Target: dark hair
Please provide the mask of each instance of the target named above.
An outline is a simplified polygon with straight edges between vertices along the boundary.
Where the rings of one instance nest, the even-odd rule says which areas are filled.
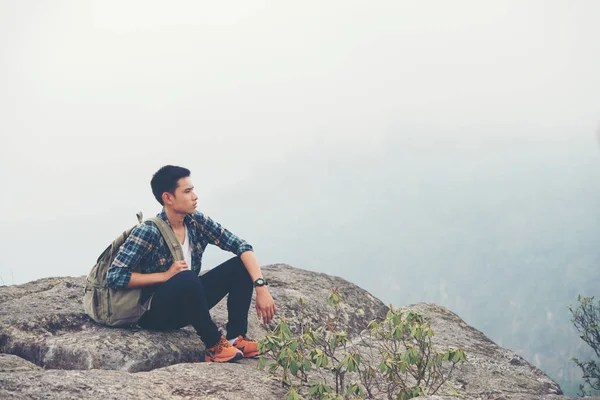
[[[159,169],[152,177],[151,182],[152,191],[157,201],[164,206],[162,198],[162,193],[167,192],[174,195],[179,179],[190,176],[190,170],[178,166],[166,165]]]

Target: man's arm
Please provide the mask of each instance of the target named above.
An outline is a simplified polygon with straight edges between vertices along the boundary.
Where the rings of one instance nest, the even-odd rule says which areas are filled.
[[[168,271],[155,273],[145,273],[133,272],[144,258],[158,245],[161,234],[154,224],[142,224],[133,230],[119,251],[107,273],[107,280],[108,286],[114,289],[137,288],[143,287],[165,282],[177,273],[189,268],[184,261],[177,261],[170,267]]]
[[[166,282],[174,275],[182,271],[190,269],[184,261],[175,261],[168,271],[157,273],[146,273],[148,274],[132,272],[129,281],[128,288],[137,288]]]
[[[164,273],[149,273],[147,274],[132,272],[130,278],[127,288],[139,288],[165,282]]]
[[[266,286],[256,287],[256,309],[259,320],[262,318],[265,324],[268,324],[274,316],[276,312],[276,307],[273,299]],[[253,251],[246,251],[239,255],[253,282],[262,277],[262,273],[258,262]]]
[[[261,269],[253,251],[245,251],[239,256],[247,270],[253,282],[255,282],[259,278],[263,278]]]
[[[252,246],[245,241],[226,229],[221,225],[209,217],[201,213],[196,211],[193,216],[198,224],[201,231],[209,240],[210,243],[217,246],[222,249],[233,253],[239,256],[244,252],[253,250]]]
[[[210,242],[224,250],[229,251],[239,256],[248,272],[253,282],[262,277],[262,273],[258,262],[254,254],[252,246],[223,227],[215,221],[199,212],[194,212],[194,218],[198,223],[201,230],[208,238]],[[259,319],[263,319],[264,323],[269,323],[272,319],[276,312],[276,307],[266,285],[261,287],[256,287],[256,309]]]
[[[150,224],[145,223],[135,227],[119,250],[112,264],[107,273],[107,282],[108,286],[114,289],[122,289],[145,286],[157,283],[162,277],[160,273],[144,274],[133,272],[147,255],[151,252],[158,240],[160,233],[157,228]]]

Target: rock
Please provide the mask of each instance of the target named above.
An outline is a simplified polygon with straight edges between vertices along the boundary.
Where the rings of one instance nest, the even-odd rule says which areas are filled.
[[[11,372],[34,371],[40,370],[42,369],[38,366],[17,356],[5,354],[0,354],[0,373],[5,372]]]
[[[204,345],[191,327],[172,332],[160,332],[136,329],[111,328],[98,325],[83,313],[82,297],[86,277],[64,277],[43,279],[17,286],[0,287],[0,298],[2,306],[0,310],[0,352],[17,355],[47,369],[114,369],[132,372],[147,371],[181,362],[198,362],[203,360]],[[386,308],[383,303],[362,289],[342,279],[279,264],[263,267],[263,271],[270,283],[271,292],[278,308],[278,316],[293,319],[298,297],[302,296],[307,302],[307,313],[314,323],[323,324],[328,318],[327,296],[330,288],[337,287],[344,293],[346,305],[342,314],[342,323],[339,327],[354,335],[364,328],[369,320],[385,314]],[[259,322],[252,305],[248,336],[262,338],[269,328]],[[211,312],[215,321],[223,330],[226,322],[226,302],[222,301]]]
[[[256,368],[256,360],[244,360],[237,364],[197,363],[203,359],[203,344],[190,327],[169,333],[127,328],[107,328],[94,323],[82,311],[82,297],[85,278],[61,277],[44,279],[18,286],[0,287],[0,350],[3,354],[0,358],[0,398],[15,399],[28,398],[71,399],[91,398],[124,399],[137,398],[282,399],[287,391]],[[434,304],[419,303],[404,308],[422,313],[431,324],[435,334],[433,341],[440,350],[450,346],[461,347],[467,352],[467,361],[455,370],[450,383],[466,399],[565,400],[560,387],[541,371],[513,352],[498,346],[451,311]],[[351,341],[360,346],[371,346],[376,343],[361,340],[363,330],[371,319],[384,317],[388,307],[362,289],[340,278],[294,268],[282,263],[263,267],[278,308],[278,318],[285,317],[293,331],[297,326],[298,296],[306,299],[306,314],[315,326],[331,322],[332,309],[326,305],[330,288],[337,287],[344,300],[336,328],[348,331]],[[248,335],[259,338],[274,327],[260,324],[252,307]],[[224,327],[226,320],[225,302],[221,301],[211,312],[219,327]],[[446,400],[449,393],[440,392],[438,396],[420,397],[429,400]]]
[[[19,298],[31,294],[46,291],[52,289],[56,285],[60,283],[64,278],[58,278],[55,277],[51,278],[46,278],[20,285],[4,286],[0,286],[0,304],[1,304],[10,300]]]
[[[537,368],[512,351],[502,348],[490,340],[481,332],[468,325],[458,316],[444,307],[434,304],[420,303],[406,307],[406,309],[422,313],[426,316],[435,334],[432,340],[435,345],[441,349],[459,345],[467,353],[467,362],[462,364],[456,369],[450,382],[453,387],[466,395],[484,398],[498,398],[511,392],[524,393],[529,396],[536,395],[562,395],[563,393],[559,385]]]
[[[111,370],[57,370],[4,373],[0,372],[0,399],[7,399],[103,399],[126,400],[143,398],[148,399],[197,399],[226,400],[249,399],[284,399],[286,390],[272,380],[268,379],[264,372],[257,369],[255,360],[244,360],[236,364],[219,364],[211,363],[179,364],[147,372],[129,373]]]
[[[473,397],[469,396],[462,399],[463,400],[568,400],[573,399],[566,396],[549,394],[543,395],[537,395],[518,393],[514,393],[499,395],[490,393],[484,397]],[[414,400],[457,400],[457,396],[439,396],[435,395],[433,396],[420,396],[413,399]],[[596,396],[590,396],[592,397],[574,398],[578,400],[600,400],[600,397]]]
[[[458,364],[448,382],[457,392],[469,399],[517,399],[519,394],[532,399],[542,396],[557,396],[554,400],[561,400],[562,391],[559,385],[537,368],[513,352],[497,345],[479,331],[468,325],[458,316],[444,307],[435,304],[420,303],[403,307],[404,312],[415,311],[425,316],[435,334],[431,340],[437,351],[444,351],[451,347],[461,347],[467,355],[466,362]],[[369,361],[376,370],[382,358],[378,354],[378,341],[373,339],[366,330],[352,341],[363,357],[363,363]],[[450,389],[443,385],[438,394],[443,395],[452,395]],[[446,398],[432,396],[430,400]],[[376,393],[376,397],[385,395],[382,393]]]

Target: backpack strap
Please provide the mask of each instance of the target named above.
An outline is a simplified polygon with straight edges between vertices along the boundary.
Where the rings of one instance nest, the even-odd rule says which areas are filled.
[[[159,229],[164,239],[167,244],[172,255],[175,261],[180,261],[184,260],[182,248],[179,242],[170,226],[162,219],[158,217],[154,217],[147,220],[154,223]]]

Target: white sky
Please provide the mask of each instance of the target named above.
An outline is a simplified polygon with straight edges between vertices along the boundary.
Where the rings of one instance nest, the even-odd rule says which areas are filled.
[[[600,118],[600,1],[265,1],[212,2],[192,1],[0,1],[0,150],[1,220],[16,222],[79,216],[128,216],[140,208],[151,214],[157,209],[149,190],[149,177],[161,164],[170,163],[189,166],[204,199],[219,199],[219,194],[240,182],[260,179],[260,170],[280,168],[295,154],[377,154],[390,135],[412,135],[416,126],[434,136],[452,133],[451,140],[466,141],[491,135],[527,135],[543,137],[553,130],[591,135]]]

